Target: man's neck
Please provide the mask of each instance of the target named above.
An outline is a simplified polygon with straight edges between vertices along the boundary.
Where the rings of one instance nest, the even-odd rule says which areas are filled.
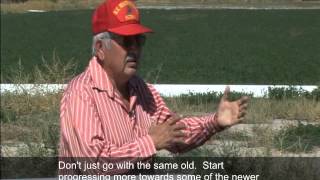
[[[111,76],[109,76],[109,78],[113,86],[120,94],[124,99],[129,100],[129,94],[128,85],[129,79],[127,79],[119,77],[118,78]]]
[[[129,100],[129,96],[128,83],[130,78],[114,74],[110,69],[106,68],[105,69],[105,70],[108,75],[108,77],[116,91],[118,91],[123,98]]]
[[[122,96],[124,98],[128,100],[129,98],[128,82],[128,81],[126,82],[119,83],[117,84],[116,82],[116,87],[119,92]]]

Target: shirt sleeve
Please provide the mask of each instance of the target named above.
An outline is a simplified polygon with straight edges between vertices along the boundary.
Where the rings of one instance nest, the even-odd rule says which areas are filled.
[[[211,136],[217,132],[221,131],[223,129],[217,123],[217,117],[216,113],[211,114],[199,117],[186,117],[179,121],[180,122],[185,124],[187,128],[185,131],[186,137],[184,141],[186,145],[177,145],[167,150],[176,153],[181,153],[197,147],[201,145],[207,141]],[[148,86],[152,94],[156,104],[157,110],[155,119],[157,119],[160,123],[165,121],[169,119],[173,114],[166,105],[164,101],[160,95],[157,91],[152,85],[148,84]]]
[[[99,117],[96,106],[85,92],[79,92],[74,91],[65,93],[61,103],[60,115],[61,121],[61,139],[63,147],[60,151],[66,151],[69,153],[62,153],[71,157],[88,158],[94,158],[93,161],[102,161],[108,158],[118,158],[125,157],[126,161],[134,162],[142,159],[146,157],[150,157],[156,153],[156,150],[151,137],[148,135],[138,138],[134,141],[119,146],[106,140],[102,127],[101,119]]]

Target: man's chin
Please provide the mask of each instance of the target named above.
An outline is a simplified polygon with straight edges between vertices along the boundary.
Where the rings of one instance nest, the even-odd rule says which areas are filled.
[[[125,70],[125,74],[130,77],[134,76],[137,72],[137,68],[133,67],[127,67]]]

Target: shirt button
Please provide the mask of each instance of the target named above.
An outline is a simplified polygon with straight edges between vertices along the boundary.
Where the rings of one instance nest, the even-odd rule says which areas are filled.
[[[129,111],[129,116],[131,119],[135,119],[136,117],[136,115],[135,111]]]
[[[129,117],[132,117],[130,118],[134,117],[135,113],[134,111],[129,111]]]

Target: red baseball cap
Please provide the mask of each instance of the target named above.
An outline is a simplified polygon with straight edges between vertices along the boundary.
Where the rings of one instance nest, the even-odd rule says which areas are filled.
[[[150,32],[154,32],[151,29],[141,25],[140,23],[139,12],[135,4],[132,0],[107,0],[96,8],[93,14],[92,21],[92,28],[93,34],[97,34],[106,31],[125,36],[141,34]]]

